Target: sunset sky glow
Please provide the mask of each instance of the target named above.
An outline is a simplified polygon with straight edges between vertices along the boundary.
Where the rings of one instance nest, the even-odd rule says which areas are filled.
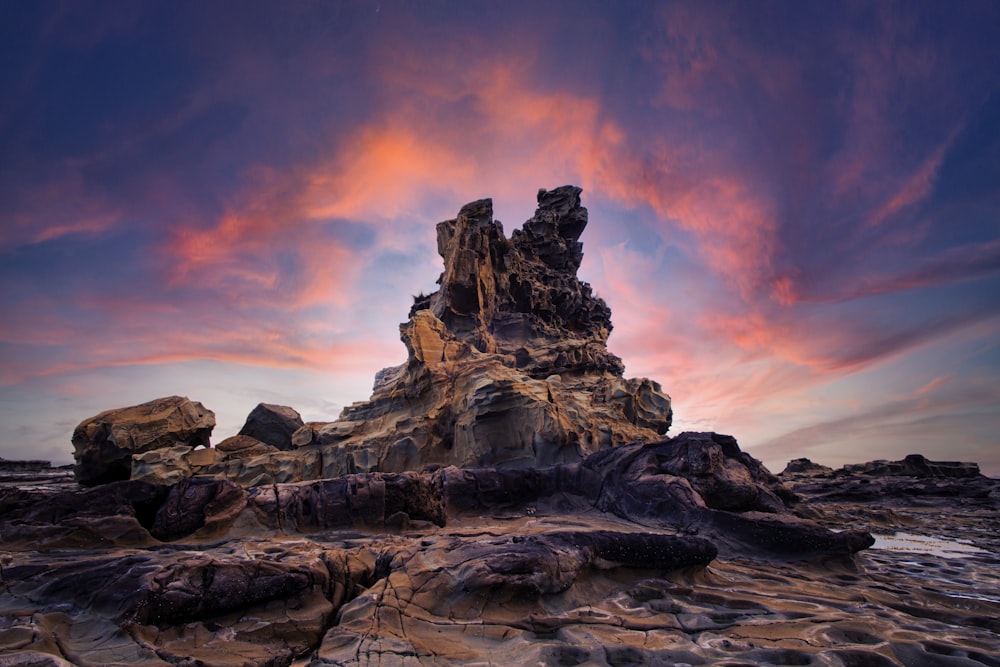
[[[674,429],[728,432],[776,472],[801,455],[831,466],[920,452],[932,459],[977,461],[992,477],[1000,474],[1000,4],[994,2],[429,2],[0,2],[0,457],[71,462],[71,428],[100,411],[180,393],[217,412],[216,442],[235,433],[258,401],[292,405],[308,420],[333,420],[344,405],[368,398],[375,371],[406,359],[397,331],[416,293],[433,291],[441,268],[433,227],[469,201],[490,196],[508,235],[533,214],[537,189],[577,183],[590,212],[581,275],[610,306],[615,329],[608,344],[626,363],[626,375],[655,378],[674,399]]]

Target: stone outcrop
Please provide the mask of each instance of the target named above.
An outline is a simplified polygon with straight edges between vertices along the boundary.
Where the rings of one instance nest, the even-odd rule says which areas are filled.
[[[262,485],[247,489],[227,479],[185,478],[170,486],[139,480],[104,485],[86,491],[44,495],[41,499],[27,492],[0,494],[0,527],[7,542],[52,547],[114,542],[124,546],[150,540],[171,541],[192,536],[219,537],[235,530],[263,534],[273,531],[308,533],[344,529],[384,531],[417,528],[432,531],[462,517],[482,517],[501,512],[557,514],[597,513],[639,525],[698,533],[716,548],[744,555],[751,552],[805,556],[818,553],[846,555],[867,546],[864,537],[849,532],[833,533],[791,515],[797,496],[738,446],[732,436],[685,432],[671,439],[604,450],[578,461],[537,468],[447,467],[427,472],[363,473],[322,480]]]
[[[371,400],[346,407],[336,422],[308,424],[293,436],[295,446],[322,451],[323,476],[378,470],[401,471],[436,465],[526,467],[572,462],[597,451],[630,442],[659,440],[668,429],[672,418],[670,399],[657,383],[644,379],[624,379],[622,361],[606,349],[611,328],[610,309],[576,274],[583,257],[580,236],[587,223],[587,211],[580,203],[580,188],[567,186],[539,193],[536,214],[508,239],[499,221],[493,220],[491,199],[483,199],[464,206],[457,217],[437,225],[438,250],[445,262],[437,293],[418,296],[400,333],[409,355],[405,364],[379,372]]]
[[[920,454],[912,454],[899,461],[878,460],[860,464],[851,464],[843,467],[843,472],[847,474],[861,474],[873,476],[909,476],[921,478],[972,478],[980,476],[980,469],[976,463],[966,462],[952,462],[930,461]]]
[[[784,470],[779,477],[784,483],[810,501],[803,509],[802,514],[811,518],[822,518],[813,513],[818,504],[834,502],[840,504],[854,503],[878,505],[881,510],[894,505],[933,504],[945,499],[955,503],[978,503],[1000,496],[998,482],[982,475],[977,464],[969,462],[949,462],[931,461],[918,454],[912,454],[899,461],[878,460],[857,464],[848,464],[838,469],[818,471],[808,467],[799,471]],[[882,519],[877,516],[871,520],[871,525],[879,525]],[[867,509],[861,513],[869,514]]]
[[[224,479],[191,478],[167,485],[132,479],[64,493],[0,488],[0,565],[3,577],[0,589],[0,664],[155,664],[312,665],[402,663],[415,655],[439,665],[483,662],[500,652],[508,662],[567,662],[571,656],[621,645],[594,631],[650,633],[720,629],[762,613],[740,598],[730,610],[719,596],[696,599],[670,579],[692,576],[718,557],[793,560],[823,556],[846,556],[871,544],[871,536],[859,531],[833,532],[789,513],[795,496],[725,435],[684,432],[675,438],[602,450],[578,461],[537,468],[445,467],[430,471],[360,473],[339,478],[244,487]],[[672,664],[695,656],[648,639],[607,664]]]
[[[789,461],[785,468],[779,475],[790,475],[794,474],[809,475],[819,475],[830,474],[834,471],[830,467],[815,463],[807,458],[799,458]]]
[[[74,481],[72,466],[65,466],[53,467],[49,461],[39,460],[7,460],[0,457],[0,488],[5,486],[38,485],[43,485],[55,487],[65,485]]]
[[[301,415],[291,407],[271,404],[260,403],[252,410],[238,435],[250,437],[280,450],[288,450],[292,448],[292,434],[304,425]]]
[[[105,411],[80,423],[73,432],[72,441],[76,463],[74,473],[79,484],[92,485],[131,478],[133,456],[168,448],[176,448],[185,452],[198,447],[208,447],[211,433],[215,425],[215,414],[197,402],[191,401],[185,397],[172,396],[131,407]]]
[[[245,488],[226,480],[194,478],[170,486],[131,480],[60,493],[44,489],[0,489],[0,665],[169,664],[253,665],[508,664],[941,664],[942,655],[955,663],[990,664],[1000,626],[988,592],[996,588],[998,480],[840,474],[793,478],[794,489],[812,501],[795,504],[795,495],[724,435],[684,432],[673,439],[602,450],[580,461],[541,468],[443,468],[426,472],[366,473],[332,479]],[[882,549],[845,559],[872,539],[856,529],[858,517],[883,518],[883,529],[951,536],[983,546],[982,556],[957,561]],[[904,482],[940,489],[937,496],[877,496],[847,503],[831,500],[830,488],[852,489]],[[841,531],[837,533],[801,517],[805,509],[822,515]],[[953,490],[975,486],[986,493],[958,497]]]
[[[982,476],[978,465],[974,462],[932,461],[919,454],[911,454],[900,460],[876,460],[858,464],[848,464],[837,470],[814,463],[806,458],[791,460],[781,474],[782,477],[796,476],[803,477],[816,476],[863,477],[875,478],[884,477],[905,477],[923,479],[974,479]]]
[[[260,404],[239,434],[284,451],[277,452],[228,442],[199,466],[181,449],[138,456],[132,477],[167,482],[194,475],[227,478],[248,486],[334,477],[365,472],[397,472],[446,466],[537,467],[572,462],[612,446],[661,440],[672,422],[671,399],[654,380],[624,378],[622,361],[606,348],[612,327],[610,308],[576,275],[583,258],[580,237],[589,220],[577,187],[566,186],[538,193],[538,207],[533,217],[507,239],[500,222],[493,219],[492,200],[484,199],[463,206],[456,218],[437,224],[437,245],[445,266],[436,293],[416,297],[407,322],[399,327],[407,353],[406,363],[378,372],[370,400],[347,406],[336,421],[302,424],[293,409]]]

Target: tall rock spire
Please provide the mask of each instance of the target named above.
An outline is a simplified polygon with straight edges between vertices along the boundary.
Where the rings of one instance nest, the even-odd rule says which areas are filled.
[[[416,297],[408,321],[399,327],[409,355],[406,364],[379,372],[371,399],[345,408],[337,422],[307,425],[295,435],[295,445],[323,451],[324,476],[371,470],[397,471],[435,465],[522,467],[573,461],[601,449],[630,442],[658,440],[669,428],[672,417],[670,399],[655,381],[623,378],[623,362],[606,348],[612,327],[610,308],[576,275],[584,256],[580,237],[588,222],[588,210],[581,205],[581,188],[570,185],[538,192],[536,213],[507,239],[501,223],[493,219],[492,199],[483,199],[464,205],[455,218],[437,224],[437,246],[444,263],[437,292]]]
[[[620,377],[625,369],[620,359],[607,351],[607,340],[612,328],[610,310],[604,301],[594,295],[589,284],[578,279],[577,273],[583,258],[583,245],[578,240],[588,222],[588,211],[580,204],[580,187],[563,186],[550,191],[539,190],[536,214],[507,240],[500,222],[492,219],[492,200],[484,199],[465,205],[456,218],[437,224],[438,248],[446,266],[438,281],[440,290],[416,302],[411,313],[428,307],[452,333],[482,352],[514,355],[517,367],[532,377],[541,378],[554,374],[610,373]]]
[[[291,436],[291,450],[239,457],[219,454],[197,469],[185,458],[185,471],[170,470],[170,462],[157,454],[133,463],[133,477],[159,478],[179,474],[221,475],[245,485],[327,478],[358,472],[399,472],[437,466],[534,467],[573,462],[608,447],[662,439],[672,421],[671,400],[653,380],[624,378],[622,361],[606,349],[611,327],[611,309],[576,275],[584,256],[580,238],[589,220],[577,186],[538,191],[538,207],[533,217],[507,239],[500,222],[493,219],[492,200],[482,199],[463,206],[455,218],[437,224],[438,249],[444,264],[437,292],[417,298],[399,332],[408,354],[405,364],[378,372],[370,399],[347,406],[336,421],[306,423]]]

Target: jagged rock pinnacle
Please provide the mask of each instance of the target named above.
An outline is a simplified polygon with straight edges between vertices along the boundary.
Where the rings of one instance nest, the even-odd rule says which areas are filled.
[[[416,297],[407,321],[399,326],[408,355],[406,363],[377,373],[371,399],[345,407],[337,421],[307,423],[291,436],[292,450],[253,456],[266,443],[227,443],[248,456],[199,454],[208,461],[196,469],[187,459],[179,464],[199,474],[219,474],[245,485],[327,478],[362,472],[399,472],[437,466],[532,467],[575,462],[592,453],[622,444],[660,440],[672,421],[671,400],[653,380],[623,378],[623,362],[606,348],[612,326],[610,307],[576,276],[584,256],[580,237],[588,223],[588,211],[581,204],[579,187],[566,186],[538,192],[538,209],[509,239],[493,216],[492,199],[483,199],[464,205],[455,218],[437,224],[437,245],[444,264],[435,293]],[[176,474],[165,459],[150,455],[134,463],[132,478],[157,479]]]
[[[456,218],[437,224],[438,248],[446,266],[438,281],[441,290],[417,300],[410,313],[429,308],[455,336],[483,352],[515,355],[517,366],[532,377],[543,378],[552,374],[609,372],[620,377],[625,369],[620,359],[606,350],[607,340],[612,328],[610,310],[603,300],[593,295],[590,285],[576,278],[584,254],[578,238],[587,225],[588,210],[580,205],[580,187],[564,186],[551,191],[541,190],[538,194],[539,207],[532,218],[508,240],[499,221],[493,221],[492,200],[484,199],[465,205]]]

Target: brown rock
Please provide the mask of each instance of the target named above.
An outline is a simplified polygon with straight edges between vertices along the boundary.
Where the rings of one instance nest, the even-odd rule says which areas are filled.
[[[832,468],[815,463],[807,458],[800,458],[789,461],[781,475],[822,475],[829,474],[833,472]]]
[[[371,399],[345,407],[337,421],[304,423],[292,408],[262,404],[253,410],[240,434],[288,452],[270,452],[244,441],[225,441],[222,460],[204,455],[204,462],[174,449],[138,457],[133,477],[172,483],[186,476],[222,476],[249,486],[376,472],[398,472],[444,466],[520,468],[568,463],[609,447],[661,439],[673,420],[670,397],[651,379],[624,379],[622,361],[606,349],[611,326],[609,307],[576,274],[584,255],[579,240],[589,216],[580,203],[580,187],[567,186],[539,193],[536,214],[508,239],[500,223],[492,218],[492,200],[483,199],[464,206],[456,218],[437,225],[438,249],[445,263],[437,293],[418,297],[399,333],[409,355],[406,364],[378,372]]]
[[[539,193],[539,206],[533,218],[507,240],[500,223],[492,219],[492,202],[484,199],[464,206],[456,219],[438,224],[438,249],[445,263],[438,293],[418,297],[400,333],[409,355],[406,364],[379,372],[371,399],[344,408],[337,422],[306,424],[292,435],[291,442],[301,452],[321,451],[324,477],[380,471],[395,472],[438,466],[490,466],[519,468],[572,462],[603,449],[631,442],[658,440],[668,430],[672,417],[670,400],[657,383],[644,379],[624,379],[622,361],[606,350],[611,325],[609,308],[575,275],[583,256],[579,237],[587,223],[587,210],[580,205],[580,188],[567,186]],[[234,478],[248,485],[250,476]]]
[[[268,455],[279,451],[278,448],[246,435],[238,435],[227,438],[216,445],[215,449],[223,454],[226,458],[237,459],[243,459],[263,455]]]
[[[174,484],[189,477],[196,472],[203,474],[211,474],[206,472],[215,469],[226,454],[214,448],[191,449],[183,444],[154,450],[133,456],[131,479],[148,481],[163,484]]]
[[[173,396],[159,399],[136,406],[107,411],[80,423],[74,431],[72,438],[76,462],[74,473],[79,484],[93,485],[130,478],[133,455],[168,447],[181,446],[189,449],[209,445],[209,438],[215,425],[215,414],[203,406],[184,397]]]

